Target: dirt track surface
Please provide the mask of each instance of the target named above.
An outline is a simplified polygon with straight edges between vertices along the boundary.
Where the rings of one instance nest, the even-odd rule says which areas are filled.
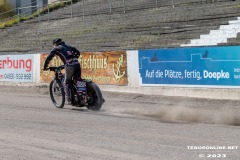
[[[240,160],[240,101],[199,99],[193,98],[153,96],[149,96],[137,94],[130,94],[103,92],[106,102],[101,112],[96,112],[90,111],[84,108],[78,108],[70,106],[66,106],[62,109],[58,109],[53,106],[49,97],[47,87],[34,87],[0,86],[0,159],[3,160],[28,160],[32,159],[37,160],[73,160],[77,159],[88,160],[114,160],[118,159],[149,160],[186,160],[217,159]],[[201,147],[227,147],[232,146],[232,149],[191,149],[190,146]],[[223,158],[207,158],[207,156],[215,157],[215,156]]]

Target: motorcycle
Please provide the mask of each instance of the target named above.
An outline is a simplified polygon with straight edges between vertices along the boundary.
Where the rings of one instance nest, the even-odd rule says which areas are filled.
[[[100,89],[95,83],[89,80],[85,79],[73,79],[69,86],[67,91],[68,91],[72,101],[71,104],[72,106],[81,107],[85,107],[89,109],[89,110],[100,111],[104,102],[105,102]],[[64,82],[64,78],[65,74],[62,73],[61,70],[64,69],[64,66],[60,66],[58,67],[49,67],[48,69],[51,71],[55,72],[53,80],[50,83],[49,89],[50,93],[50,96],[53,103],[57,108],[63,108],[65,103],[65,94],[63,82]]]

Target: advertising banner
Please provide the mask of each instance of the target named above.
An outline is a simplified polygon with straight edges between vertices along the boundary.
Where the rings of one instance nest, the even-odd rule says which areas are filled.
[[[1,55],[0,58],[0,81],[13,82],[33,82],[33,73],[34,55],[28,54],[24,55]]]
[[[185,48],[164,49],[154,50],[139,50],[139,69],[141,82],[141,85],[155,86],[158,85],[177,85],[192,86],[201,85],[207,86],[234,87],[240,87],[240,46],[229,46],[225,47],[207,47]]]
[[[127,76],[127,65],[126,52],[124,51],[110,51],[108,52],[81,52],[81,54],[78,60],[80,62],[81,66],[82,74],[82,78],[87,79],[89,79],[98,84],[124,85],[128,85]],[[41,71],[40,76],[41,82],[50,82],[52,79],[53,73],[50,73],[50,71]],[[62,65],[60,58],[55,56],[51,62],[50,61],[50,66],[58,66]],[[42,54],[41,57],[41,68],[43,68],[43,65],[48,54]]]

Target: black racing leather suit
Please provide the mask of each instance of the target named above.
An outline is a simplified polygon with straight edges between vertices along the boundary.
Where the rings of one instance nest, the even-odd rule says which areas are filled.
[[[57,55],[57,57],[58,55],[64,64],[65,68],[65,76],[64,83],[66,99],[69,102],[71,102],[71,93],[69,93],[69,83],[71,83],[73,78],[81,78],[81,69],[80,64],[78,61],[78,57],[80,56],[80,52],[75,48],[65,44],[64,42],[60,42],[57,47],[54,48],[50,53],[46,59],[44,64],[44,68],[45,70],[48,66],[53,57]]]

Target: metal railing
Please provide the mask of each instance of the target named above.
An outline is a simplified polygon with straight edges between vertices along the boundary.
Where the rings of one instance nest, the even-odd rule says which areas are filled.
[[[36,8],[37,11],[39,11],[47,8],[47,12],[48,16],[49,17],[50,9],[50,7],[58,3],[70,3],[70,14],[72,19],[73,17],[73,0],[68,0],[60,1],[58,0],[54,1],[50,4],[45,5],[41,7],[38,5],[32,5],[38,3],[38,2],[42,2],[41,0],[37,0],[33,2],[25,5],[21,7],[16,8],[3,13],[0,13],[0,17],[5,14],[12,12],[15,12],[17,15],[0,20],[0,22],[13,18],[19,17],[23,16],[27,14],[32,14],[32,10],[30,11],[28,11],[22,12],[22,10],[30,8]],[[108,0],[108,2],[107,6],[108,6],[106,11],[109,10],[109,14],[113,14],[113,8],[114,10],[113,3],[114,0]],[[84,20],[85,13],[85,9],[88,4],[86,6],[86,1],[88,0],[79,0],[77,1],[82,1],[82,4],[80,9],[82,10],[82,16]],[[122,12],[125,13],[126,13],[126,1],[129,1],[127,0],[122,0]],[[154,7],[159,7],[160,3],[160,0],[151,0],[157,5]],[[174,6],[174,0],[172,0],[172,6]],[[40,15],[42,13],[39,13],[39,17]],[[103,3],[102,1],[101,3]],[[48,17],[48,21],[49,19]]]
[[[47,14],[47,19],[49,22],[50,18],[50,10],[52,6],[58,3],[62,3],[62,2],[70,6],[67,11],[68,11],[66,18],[73,18],[73,16],[80,17],[81,15],[83,20],[87,15],[101,14],[105,14],[124,13],[131,12],[131,11],[144,9],[153,8],[158,8],[162,6],[170,6],[173,8],[180,3],[175,0],[148,0],[144,1],[144,0],[138,2],[137,4],[130,0],[111,0],[96,2],[94,2],[86,0],[67,0],[61,1],[57,0],[50,4],[45,5],[41,7],[38,5],[32,5],[35,4],[39,4],[37,3],[42,1],[41,0],[37,0],[27,5],[17,8],[11,10],[0,14],[0,18],[2,14],[6,14],[10,12],[15,11],[17,15],[4,19],[0,20],[0,22],[1,22],[14,18],[18,17],[20,20],[20,17],[30,13],[32,11],[28,11],[22,12],[24,9],[31,8],[36,8],[36,12],[39,20],[42,13]],[[80,2],[78,6],[79,7],[74,7],[73,2],[77,2],[76,1]],[[198,0],[197,2],[204,2],[208,3],[208,0]],[[54,18],[55,20],[59,17],[55,16]],[[197,1],[196,0],[192,0],[192,2],[196,2]],[[95,8],[91,6],[93,6],[98,6]],[[74,12],[78,12],[76,13],[74,15]]]
[[[41,8],[39,9],[47,8],[48,20],[49,21],[50,8],[51,6],[52,5],[60,3],[66,3],[70,2],[70,7],[71,5],[70,14],[72,19],[73,17],[73,10],[72,5],[73,7],[73,1],[71,0],[59,1],[55,0],[57,1],[54,1],[50,4],[46,4],[48,5]]]
[[[35,7],[38,8],[37,4],[36,6],[33,6],[34,2],[35,3],[41,2],[41,0],[36,0],[38,1],[32,2],[30,3],[17,8],[15,8],[3,13],[0,13],[0,17],[5,15],[9,13],[15,12],[15,15],[11,17],[5,18],[1,20],[0,21],[8,20],[14,18],[18,17],[19,19],[20,15],[21,15],[23,15],[28,14],[26,13],[32,14],[32,10],[31,13],[30,12],[30,11],[21,12],[22,13],[20,14],[20,11],[23,11],[21,10]]]
[[[24,6],[12,9],[3,13],[0,13],[0,17],[5,15],[6,14],[13,12],[15,12],[15,15],[7,18],[1,19],[0,22],[2,22],[8,20],[13,19],[17,17],[18,17],[19,20],[20,18],[20,17],[33,14],[34,13],[33,10],[26,11],[22,12],[25,8],[25,10],[31,8],[36,8],[36,9],[35,13],[36,12],[38,17],[42,16],[40,11],[47,8],[48,16],[50,12],[50,7],[55,4],[60,3],[69,2],[71,5],[72,7],[72,0],[59,1],[57,0],[50,4],[44,5],[41,7],[38,5],[32,5],[35,3],[37,4],[39,2],[43,2],[40,0],[36,0],[38,1],[35,1],[31,3],[24,5]],[[72,8],[71,11],[71,18],[73,14]]]
[[[16,13],[18,13],[18,10],[24,8],[31,6],[35,3],[42,2],[41,0],[37,0],[32,2],[17,8],[15,8],[3,13],[0,13],[0,16],[14,11]]]

